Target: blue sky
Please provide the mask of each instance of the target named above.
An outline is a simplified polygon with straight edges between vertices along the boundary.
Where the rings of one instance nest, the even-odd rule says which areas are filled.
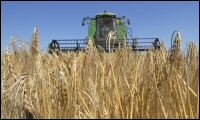
[[[189,41],[196,42],[199,49],[199,1],[191,2],[175,2],[169,1],[163,2],[125,1],[119,1],[115,2],[107,1],[108,2],[102,1],[98,2],[94,1],[51,1],[42,1],[38,2],[34,1],[29,2],[27,1],[22,1],[14,2],[5,1],[1,3],[1,26],[1,51],[5,51],[6,48],[10,42],[12,34],[17,40],[22,39],[30,42],[35,26],[38,26],[40,43],[40,49],[46,49],[48,44],[54,39],[83,39],[87,36],[88,30],[88,26],[81,26],[82,19],[87,16],[92,17],[101,12],[105,9],[109,12],[115,13],[118,16],[125,16],[131,19],[131,25],[127,26],[132,29],[133,37],[143,38],[145,37],[149,38],[158,37],[163,39],[166,47],[169,49],[171,44],[171,37],[174,30],[179,30],[181,34],[182,40],[182,49],[186,48],[186,45]]]

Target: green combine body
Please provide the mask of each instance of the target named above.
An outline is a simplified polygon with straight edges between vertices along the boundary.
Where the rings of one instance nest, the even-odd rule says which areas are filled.
[[[61,50],[64,52],[69,51],[86,50],[87,46],[88,40],[94,40],[95,43],[97,47],[100,47],[106,51],[115,51],[120,45],[124,45],[125,42],[127,46],[131,46],[134,52],[135,51],[145,51],[153,48],[160,48],[160,43],[158,38],[132,38],[132,32],[130,28],[127,28],[127,25],[130,25],[130,21],[129,19],[125,20],[125,16],[119,18],[116,14],[104,11],[104,12],[95,15],[95,17],[85,17],[82,21],[82,26],[83,26],[88,23],[88,36],[84,39],[75,39],[55,40],[54,41],[54,38],[50,44],[50,50],[54,50],[56,49]],[[130,32],[127,31],[130,30]],[[128,37],[129,34],[129,39]],[[61,46],[64,45],[66,46]]]
[[[121,18],[116,18],[116,15],[112,13],[108,12],[104,12],[106,13],[100,13],[96,15],[96,18],[101,17],[106,17],[104,16],[114,18],[114,25],[116,26],[116,30],[118,30],[117,37],[117,38],[121,40],[124,39],[124,34],[126,37],[127,33],[127,30],[126,32],[127,28],[126,25],[123,19]],[[89,37],[92,39],[93,39],[97,38],[95,37],[96,35],[96,28],[97,24],[96,23],[96,19],[92,19],[89,21],[88,36]]]

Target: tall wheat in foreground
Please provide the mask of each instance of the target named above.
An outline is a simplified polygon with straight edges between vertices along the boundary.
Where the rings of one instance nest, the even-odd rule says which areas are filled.
[[[1,53],[2,81],[1,118],[87,118],[172,118],[199,118],[199,54],[195,45],[191,43],[186,54],[180,51],[176,54],[173,54],[173,62],[171,59],[171,53],[163,47],[158,51],[149,51],[145,53],[136,53],[131,52],[125,48],[121,48],[113,53],[109,53],[99,52],[93,45],[92,40],[86,53],[80,51],[79,53],[69,52],[67,54],[61,53],[50,55],[41,53],[39,49],[38,28],[34,32],[32,44],[29,50],[22,48],[11,51],[9,46],[6,53]],[[12,42],[13,47],[16,44]]]

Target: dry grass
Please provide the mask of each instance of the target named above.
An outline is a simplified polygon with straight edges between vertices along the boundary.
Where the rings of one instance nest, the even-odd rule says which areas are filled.
[[[100,52],[91,44],[86,53],[82,52],[77,53],[69,52],[68,54],[60,53],[58,57],[55,53],[53,56],[46,54],[41,55],[38,49],[38,44],[34,43],[39,41],[33,40],[32,45],[37,45],[37,46],[31,48],[30,51],[23,49],[13,51],[1,54],[2,75],[1,118],[199,118],[199,53],[193,44],[190,45],[190,49],[188,49],[188,55],[184,55],[183,53],[176,54],[173,61],[170,60],[171,57],[169,52],[163,47],[161,51],[152,51],[142,54],[135,54],[123,48],[114,53],[104,53]],[[39,37],[32,37],[35,39]]]

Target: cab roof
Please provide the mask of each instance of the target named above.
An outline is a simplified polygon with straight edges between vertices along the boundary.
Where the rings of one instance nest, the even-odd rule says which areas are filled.
[[[98,16],[115,16],[116,18],[116,14],[109,12],[106,11],[96,14],[96,18]]]

